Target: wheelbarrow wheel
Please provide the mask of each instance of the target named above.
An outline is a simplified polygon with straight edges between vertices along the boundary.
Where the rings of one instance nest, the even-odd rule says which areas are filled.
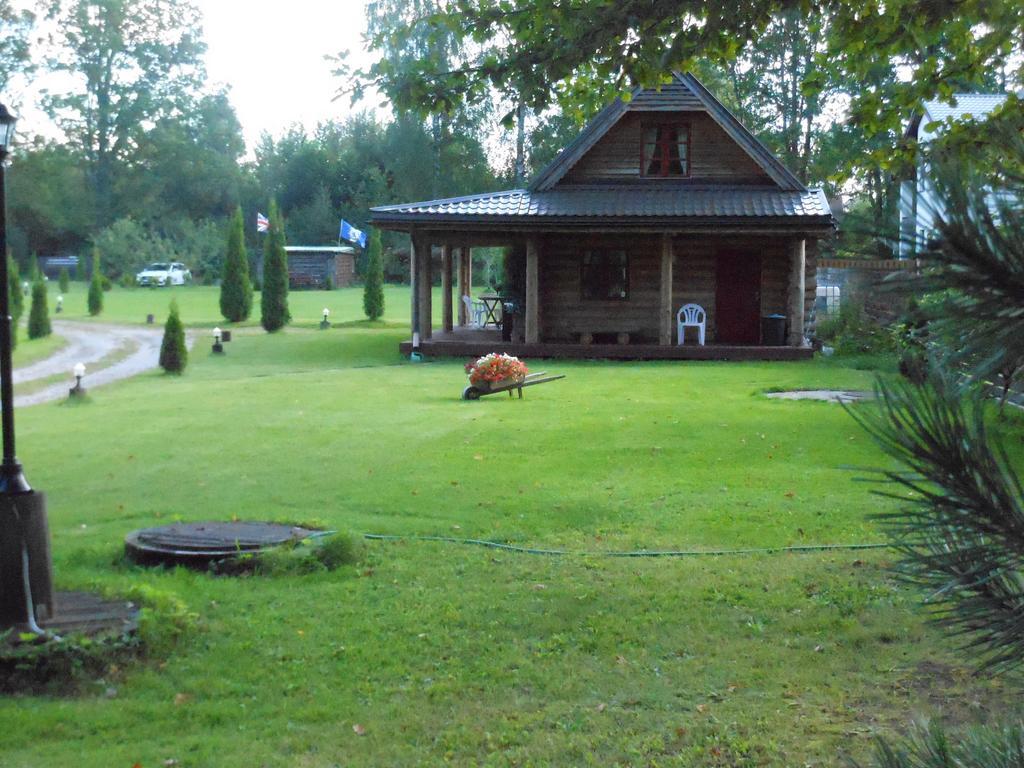
[[[463,400],[478,400],[481,395],[481,391],[475,387],[471,386],[468,386],[463,390],[462,397]]]

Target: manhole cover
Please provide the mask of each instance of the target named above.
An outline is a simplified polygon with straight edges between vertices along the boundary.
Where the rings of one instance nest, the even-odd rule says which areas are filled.
[[[134,531],[126,536],[125,543],[126,554],[133,561],[142,564],[169,564],[206,565],[212,561],[254,553],[264,549],[304,539],[314,532],[300,527],[260,522],[200,522],[175,524]]]

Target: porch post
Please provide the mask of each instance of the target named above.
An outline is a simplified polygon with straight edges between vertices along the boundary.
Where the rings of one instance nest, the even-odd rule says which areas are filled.
[[[673,309],[672,301],[673,267],[674,254],[672,236],[668,232],[662,235],[661,262],[660,302],[659,319],[659,346],[669,346],[672,342],[672,331]]]
[[[526,275],[525,340],[526,344],[535,344],[539,342],[539,315],[538,264],[538,246],[536,237],[529,237],[527,241],[526,256]]]
[[[805,281],[806,260],[805,247],[805,241],[802,239],[791,241],[789,254],[790,268],[789,272],[788,303],[789,326],[788,345],[799,348],[804,342]]]
[[[417,258],[417,234],[414,230],[410,232],[410,248],[409,257],[411,318],[410,322],[411,330],[414,346],[416,345],[419,328],[418,319],[419,319],[417,298],[418,296],[418,278],[417,273],[418,269]]]
[[[447,242],[442,245],[442,329],[446,332],[451,332],[453,328],[452,295],[452,246]]]
[[[467,325],[466,307],[462,297],[469,294],[470,289],[467,285],[466,276],[466,263],[468,252],[468,248],[464,246],[458,249],[457,290],[457,320],[459,328]]]
[[[432,273],[431,264],[432,258],[430,241],[424,237],[418,237],[416,241],[417,285],[418,308],[419,312],[418,321],[421,342],[430,339],[432,334]]]

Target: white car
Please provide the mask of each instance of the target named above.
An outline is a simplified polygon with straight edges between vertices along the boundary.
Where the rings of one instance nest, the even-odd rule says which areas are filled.
[[[148,265],[145,269],[136,275],[136,283],[141,286],[158,286],[183,285],[192,278],[191,272],[184,264],[176,262],[168,263],[162,262]]]

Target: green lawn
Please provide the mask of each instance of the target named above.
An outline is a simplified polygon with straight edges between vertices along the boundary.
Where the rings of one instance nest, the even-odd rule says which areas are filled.
[[[93,319],[101,322],[145,324],[147,314],[153,314],[159,324],[165,319],[171,299],[177,300],[183,322],[192,327],[237,327],[224,320],[219,308],[219,287],[194,285],[163,288],[124,288],[117,285],[104,294],[104,310],[98,317],[90,318],[87,309],[87,286],[75,282],[65,297],[63,318],[76,320]],[[314,327],[322,318],[322,308],[329,308],[331,322],[348,323],[366,320],[363,308],[363,287],[357,286],[329,291],[315,290],[289,292],[289,305],[294,325]],[[408,328],[410,313],[410,286],[385,285],[385,323],[399,323]],[[249,320],[237,326],[258,326],[260,319],[259,292],[254,295],[254,308]],[[440,324],[441,314],[440,288],[435,288],[433,304],[435,321]]]
[[[24,323],[18,330],[17,344],[12,355],[13,366],[18,367],[25,366],[50,356],[58,351],[68,343],[64,338],[56,334],[36,339],[28,339]]]
[[[18,412],[19,454],[31,483],[48,493],[56,573],[61,588],[99,588],[117,594],[140,585],[183,600],[198,621],[168,652],[114,671],[76,698],[24,697],[0,701],[0,762],[5,766],[66,765],[294,766],[377,765],[824,765],[869,748],[872,733],[900,730],[915,716],[974,722],[1022,709],[1007,688],[974,676],[943,634],[925,623],[918,594],[891,581],[885,550],[675,559],[530,556],[428,542],[369,543],[366,563],[331,573],[234,579],[187,572],[141,570],[119,562],[120,540],[134,528],[178,520],[241,518],[309,522],[351,531],[472,537],[589,551],[878,542],[882,537],[867,516],[886,507],[846,466],[880,464],[882,457],[838,405],[768,401],[764,389],[868,385],[871,374],[830,362],[776,364],[543,362],[568,379],[526,391],[525,399],[458,400],[464,379],[460,361],[410,364],[396,354],[403,329],[354,327],[238,336],[222,358],[197,350],[184,378],[151,374],[95,392],[85,406],[45,405]],[[180,292],[198,302],[202,288]]]

